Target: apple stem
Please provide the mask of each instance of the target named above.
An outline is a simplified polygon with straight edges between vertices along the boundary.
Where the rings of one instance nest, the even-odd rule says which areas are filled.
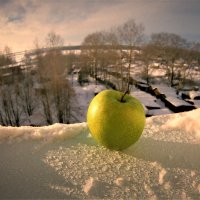
[[[122,102],[126,102],[124,100],[125,95],[128,94],[129,91],[127,90],[122,96],[120,101]]]

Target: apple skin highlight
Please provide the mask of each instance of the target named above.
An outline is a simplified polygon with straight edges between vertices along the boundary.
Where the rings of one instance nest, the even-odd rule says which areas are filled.
[[[143,131],[145,124],[145,114],[144,109],[140,101],[133,97],[129,95],[125,95],[124,102],[120,102],[123,93],[118,91],[112,90],[104,90],[94,97],[91,102],[88,109],[87,116],[87,121],[90,132],[96,142],[110,149],[115,150],[122,150],[127,148],[136,142],[140,137]]]

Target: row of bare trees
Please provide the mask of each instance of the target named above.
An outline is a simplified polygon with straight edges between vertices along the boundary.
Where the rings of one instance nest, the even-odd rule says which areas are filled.
[[[20,97],[18,92],[20,91],[18,89],[17,86],[15,88],[11,88],[14,89],[14,94],[10,87],[9,88],[7,87],[1,88],[1,100],[0,117],[0,121],[2,125],[9,126],[7,125],[15,126],[19,126],[20,124],[20,119],[21,111],[18,105],[20,104]]]
[[[63,45],[63,40],[60,36],[53,32],[51,32],[46,37],[46,41],[45,47],[50,50],[46,52],[41,52],[39,47],[37,43],[36,56],[33,61],[28,55],[29,54],[25,55],[25,64],[26,68],[23,72],[23,77],[24,78],[20,79],[16,76],[13,84],[2,84],[0,87],[1,92],[0,101],[0,124],[7,126],[20,126],[23,121],[33,115],[36,110],[41,109],[40,112],[42,115],[42,112],[47,124],[52,124],[56,122],[63,123],[70,123],[71,117],[71,108],[72,98],[74,94],[73,90],[67,79],[67,60],[68,58],[59,51],[59,47]]]
[[[32,115],[35,109],[38,102],[34,95],[32,79],[27,79],[26,77],[22,82],[18,82],[17,81],[15,85],[6,85],[1,86],[0,90],[1,94],[0,103],[0,124],[6,126],[20,126],[22,119],[23,115],[27,117]]]
[[[41,55],[39,51],[36,58],[37,62],[37,74],[39,83],[41,87],[41,100],[43,108],[44,113],[46,117],[47,124],[53,124],[53,115],[52,110],[55,110],[58,122],[63,123],[70,123],[71,99],[73,95],[73,90],[69,83],[67,79],[67,59],[65,55],[63,55],[59,49],[59,47],[63,46],[64,42],[63,38],[51,31],[47,36],[46,41],[46,47],[50,49],[44,54],[46,55]],[[53,105],[54,109],[51,109]]]
[[[176,85],[179,89],[183,87],[187,79],[192,80],[194,75],[195,67],[199,68],[200,64],[199,55],[200,57],[200,52],[196,50],[189,48],[188,44],[186,40],[180,36],[172,33],[159,33],[155,34],[152,34],[150,42],[142,47],[142,53],[137,56],[137,58],[143,60],[145,64],[144,73],[144,77],[149,84],[150,70],[152,62],[158,62],[160,66],[165,69],[169,85],[172,87]]]
[[[101,31],[92,33],[86,36],[82,44],[82,49],[81,54],[84,67],[86,67],[81,69],[91,74],[96,78],[100,76],[104,79],[109,79],[111,74],[115,76],[118,90],[126,91],[130,89],[128,83],[131,78],[131,70],[134,70],[134,64],[139,61],[142,63],[141,68],[141,77],[149,84],[151,80],[152,64],[155,62],[159,63],[157,70],[160,66],[166,73],[165,77],[172,88],[175,85],[180,88],[184,86],[187,79],[193,79],[195,65],[199,71],[200,61],[200,53],[198,50],[198,43],[193,44],[192,46],[182,37],[176,34],[163,32],[154,34],[151,35],[150,41],[146,42],[144,40],[144,28],[142,24],[138,24],[132,19],[119,26],[111,29],[110,31]]]
[[[118,87],[119,90],[129,90],[128,84],[123,78],[122,74],[126,74],[126,79],[129,80],[130,78],[130,69],[131,65],[134,61],[133,59],[135,55],[135,47],[141,44],[143,36],[144,29],[143,25],[137,23],[132,19],[119,26],[114,28],[110,31],[97,32],[89,34],[84,40],[82,44],[82,56],[83,62],[89,72],[93,74],[95,78],[102,74],[104,79],[106,79],[109,77],[108,68],[114,67],[114,69],[110,69],[110,72],[116,72],[116,75]],[[125,68],[125,62],[127,66]],[[123,51],[126,49],[128,51]]]
[[[21,111],[19,108],[18,104],[20,104],[20,100],[21,100],[19,93],[19,85],[14,85],[16,86],[11,87],[7,85],[4,85],[4,75],[5,75],[7,71],[6,72],[5,66],[11,65],[11,64],[15,63],[15,61],[12,55],[12,53],[10,47],[6,46],[5,46],[4,50],[0,53],[0,124],[3,125],[7,126],[8,125],[15,126],[19,126],[20,122],[20,119]]]

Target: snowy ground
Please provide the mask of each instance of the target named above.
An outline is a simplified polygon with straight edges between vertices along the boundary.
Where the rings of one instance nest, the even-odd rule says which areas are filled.
[[[10,127],[0,127],[0,198],[16,198],[20,199],[25,198],[42,198],[91,199],[184,199],[200,199],[200,161],[199,157],[200,147],[200,108],[192,111],[183,113],[151,117],[147,119],[145,129],[142,136],[138,142],[122,152],[115,151],[111,151],[102,147],[98,146],[90,136],[86,123],[67,125],[56,124],[48,127],[22,127],[18,128]]]
[[[75,112],[71,114],[73,114],[76,117],[79,122],[83,122],[86,121],[86,115],[88,107],[90,102],[94,96],[95,92],[99,92],[106,89],[107,88],[103,85],[98,83],[96,86],[95,81],[94,79],[90,77],[89,82],[89,84],[85,84],[84,86],[80,86],[80,85],[77,80],[78,78],[79,77],[75,76],[73,78],[73,88],[75,92],[75,101],[76,101],[73,106],[75,107]],[[69,80],[71,79],[72,81],[72,77],[70,75]],[[72,109],[73,111],[73,108]]]

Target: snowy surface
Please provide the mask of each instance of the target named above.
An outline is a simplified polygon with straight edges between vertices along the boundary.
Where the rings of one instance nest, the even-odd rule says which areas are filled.
[[[10,127],[0,127],[0,197],[4,199],[7,198],[49,198],[53,199],[57,198],[74,199],[183,199],[200,199],[200,134],[200,108],[192,111],[183,113],[151,117],[147,119],[145,129],[140,140],[129,148],[121,152],[115,151],[111,151],[97,145],[89,134],[88,128],[86,123],[67,125],[56,124],[51,126],[38,128],[28,127],[22,127],[18,128]]]
[[[177,97],[176,90],[175,89],[164,84],[161,84],[157,85],[156,84],[152,85],[153,88],[157,88],[161,94],[164,94],[168,97],[172,97],[176,98]]]
[[[74,103],[76,108],[73,114],[77,119],[79,122],[83,122],[86,121],[86,115],[88,107],[90,102],[94,96],[95,92],[101,92],[101,91],[106,89],[107,88],[103,85],[98,83],[96,86],[95,81],[94,79],[90,77],[89,81],[90,83],[83,86],[80,86],[80,85],[77,80],[78,78],[79,77],[75,76],[73,78],[73,87],[76,97],[75,95],[75,100],[76,102]],[[70,79],[72,80],[71,76]]]
[[[145,92],[139,90],[135,88],[134,87],[133,92],[130,93],[131,95],[135,97],[139,100],[140,100],[140,102],[148,108],[155,108],[155,109],[157,108],[158,109],[162,107],[157,103],[156,104],[157,99],[151,95]]]
[[[166,100],[172,104],[177,107],[180,106],[190,106],[192,105],[183,100],[173,97],[167,97]]]

